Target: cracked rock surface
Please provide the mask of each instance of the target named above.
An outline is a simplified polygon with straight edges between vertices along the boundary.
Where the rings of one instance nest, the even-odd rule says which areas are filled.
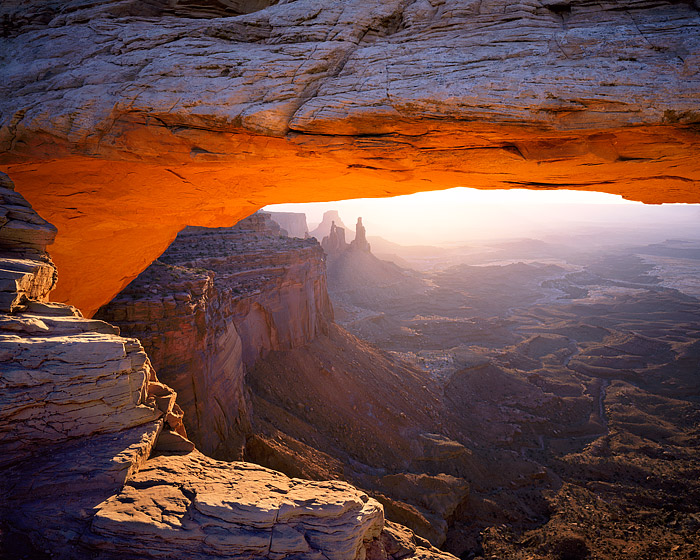
[[[100,505],[92,523],[90,542],[95,547],[105,546],[115,553],[131,551],[135,535],[146,549],[157,551],[156,558],[165,551],[187,554],[189,558],[229,557],[234,558],[262,557],[274,559],[297,555],[301,558],[326,558],[330,560],[343,560],[360,557],[366,543],[378,537],[383,527],[383,509],[375,500],[344,482],[315,482],[290,479],[284,475],[252,464],[219,462],[194,452],[186,456],[155,457],[118,494]]]
[[[129,2],[114,1],[95,6],[90,2],[43,2],[43,16],[27,14],[27,3],[3,5],[6,21],[4,88],[15,95],[2,97],[4,142],[28,141],[27,137],[42,132],[93,149],[124,149],[109,129],[125,118],[147,115],[166,124],[220,130],[245,129],[252,132],[277,135],[293,131],[350,134],[395,131],[410,119],[482,119],[500,123],[545,124],[561,129],[595,129],[634,124],[693,123],[700,119],[697,103],[700,20],[696,8],[686,3],[636,2],[461,0],[389,0],[385,2],[296,0],[240,16],[193,19],[182,13],[177,17]]]

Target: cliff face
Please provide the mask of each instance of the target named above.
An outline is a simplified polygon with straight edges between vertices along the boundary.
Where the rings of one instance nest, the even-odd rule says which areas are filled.
[[[306,216],[304,213],[290,212],[270,212],[271,218],[291,237],[305,238],[309,235],[308,226],[306,220]]]
[[[175,391],[159,382],[139,341],[119,336],[118,329],[102,321],[85,319],[74,307],[44,302],[55,281],[55,269],[45,250],[56,230],[37,215],[0,173],[0,273],[2,298],[0,312],[0,469],[0,555],[4,558],[115,559],[134,554],[134,542],[138,542],[138,558],[288,558],[311,560],[318,558],[386,560],[401,558],[447,559],[454,557],[420,545],[409,530],[384,523],[382,505],[344,482],[312,482],[296,480],[250,463],[225,463],[202,456],[185,436]],[[208,274],[183,279],[182,289],[203,297],[211,287]]]
[[[157,261],[129,286],[130,291],[121,294],[111,307],[101,309],[97,316],[120,326],[122,333],[141,339],[156,368],[163,370],[168,383],[179,390],[178,402],[186,412],[190,435],[204,453],[235,456],[241,441],[241,432],[245,429],[246,405],[240,382],[244,376],[241,339],[234,326],[217,321],[217,292],[210,274],[166,265]],[[218,399],[204,398],[203,395],[216,395]],[[227,447],[223,447],[222,441],[229,442]]]
[[[189,434],[200,449],[220,458],[242,457],[294,476],[315,479],[344,479],[369,491],[392,509],[392,518],[406,524],[437,545],[445,542],[449,518],[469,494],[469,484],[462,478],[436,480],[442,471],[473,474],[475,460],[462,444],[449,442],[464,452],[447,463],[438,460],[433,469],[420,459],[438,445],[424,435],[440,431],[439,389],[427,375],[392,360],[334,325],[326,285],[325,257],[317,241],[281,237],[279,226],[265,213],[257,213],[229,229],[187,228],[160,258],[97,314],[141,340],[163,379],[178,390]],[[372,257],[364,245],[351,245],[347,251]],[[411,482],[408,472],[421,472],[422,484]]]
[[[153,449],[191,451],[194,445],[187,440],[174,390],[160,383],[139,341],[120,337],[118,329],[101,321],[85,319],[75,307],[45,302],[55,283],[56,271],[45,249],[55,234],[55,228],[38,216],[13,187],[7,176],[1,175],[2,221],[0,225],[0,277],[2,281],[2,306],[0,310],[0,382],[3,389],[0,399],[0,466],[3,470],[1,488],[4,497],[0,515],[0,552],[9,555],[19,549],[26,538],[36,546],[46,546],[58,557],[69,556],[89,523],[88,510],[120,489],[125,480],[138,470]]]
[[[327,328],[332,312],[326,289],[325,266],[321,249],[315,241],[281,237],[279,226],[265,214],[257,213],[230,229],[187,228],[158,260],[145,271],[96,316],[120,325],[122,331],[141,340],[162,378],[179,392],[190,434],[201,450],[218,457],[240,457],[245,435],[249,430],[249,416],[244,387],[244,372],[272,350],[289,350],[308,343]]]

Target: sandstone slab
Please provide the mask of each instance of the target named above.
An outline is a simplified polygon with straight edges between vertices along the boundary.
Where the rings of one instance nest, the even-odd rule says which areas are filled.
[[[217,462],[195,452],[186,456],[158,457],[150,460],[138,474],[130,480],[121,492],[100,505],[93,521],[89,541],[94,548],[109,550],[110,554],[128,553],[133,548],[133,539],[137,538],[144,548],[144,557],[164,557],[175,554],[186,554],[191,558],[212,558],[225,556],[231,558],[263,557],[273,559],[290,557],[346,560],[364,557],[366,543],[378,537],[384,524],[381,505],[344,482],[312,482],[293,479],[253,464]]]
[[[6,174],[0,172],[0,245],[4,251],[19,257],[24,256],[45,256],[45,247],[53,242],[57,232],[57,228],[39,216],[32,208],[22,195],[14,191],[14,184]]]
[[[0,483],[3,499],[0,508],[0,522],[4,534],[0,541],[0,553],[13,557],[20,542],[27,541],[34,550],[50,550],[54,558],[69,559],[83,556],[87,553],[80,544],[81,535],[87,528],[97,506],[120,490],[124,484],[147,460],[162,426],[162,419],[119,431],[76,438],[58,443],[44,445],[32,456],[10,467],[4,466]]]

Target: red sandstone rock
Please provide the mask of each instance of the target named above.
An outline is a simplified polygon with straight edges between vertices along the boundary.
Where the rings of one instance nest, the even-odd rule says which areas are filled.
[[[330,210],[325,212],[324,212],[322,220],[315,229],[310,232],[310,235],[316,238],[320,243],[325,237],[330,236],[333,224],[335,224],[337,228],[342,228],[347,235],[347,240],[350,241],[354,234],[344,223],[336,210]]]
[[[357,235],[350,245],[351,249],[366,252],[370,252],[370,245],[367,241],[366,236],[366,232],[365,228],[362,223],[362,218],[358,216],[358,219],[355,230]]]
[[[279,224],[282,229],[287,232],[287,235],[291,237],[305,238],[309,236],[309,232],[305,214],[296,212],[269,212],[272,220]]]
[[[189,432],[202,451],[220,458],[240,458],[250,422],[244,382],[245,370],[271,351],[288,350],[308,343],[327,328],[332,312],[327,294],[323,253],[315,240],[281,238],[279,228],[266,214],[257,213],[233,228],[207,229],[190,228],[184,231],[162,256],[112,302],[100,310],[99,317],[117,323],[124,333],[140,339],[166,382],[177,390]]]
[[[229,226],[266,204],[394,195],[457,186],[488,188],[560,188],[604,191],[647,202],[699,202],[698,134],[699,40],[697,9],[688,2],[572,3],[568,4],[489,2],[312,2],[308,0],[283,3],[232,18],[219,16],[236,10],[163,9],[163,3],[118,0],[96,3],[4,2],[0,102],[0,165],[13,176],[21,191],[60,231],[52,253],[63,275],[55,296],[91,315],[156,258],[184,225]]]
[[[322,238],[321,245],[325,253],[330,256],[335,256],[346,250],[348,246],[345,239],[345,229],[336,225],[333,220],[328,235]]]

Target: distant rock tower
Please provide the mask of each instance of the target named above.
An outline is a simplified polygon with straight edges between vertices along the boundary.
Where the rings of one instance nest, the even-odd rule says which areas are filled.
[[[329,235],[323,238],[321,245],[325,253],[330,256],[335,256],[346,250],[348,246],[345,240],[345,229],[336,225],[334,220],[331,225],[331,226]]]
[[[345,230],[346,235],[346,239],[353,239],[353,231],[344,224],[337,210],[329,210],[324,213],[322,222],[314,229],[309,232],[310,236],[316,237],[320,242],[326,237],[330,236],[330,229],[333,222],[335,222],[336,226]]]
[[[362,223],[362,218],[358,216],[358,220],[356,226],[356,235],[354,240],[350,245],[350,249],[366,252],[370,252],[370,245],[366,239],[366,232],[365,228]]]

